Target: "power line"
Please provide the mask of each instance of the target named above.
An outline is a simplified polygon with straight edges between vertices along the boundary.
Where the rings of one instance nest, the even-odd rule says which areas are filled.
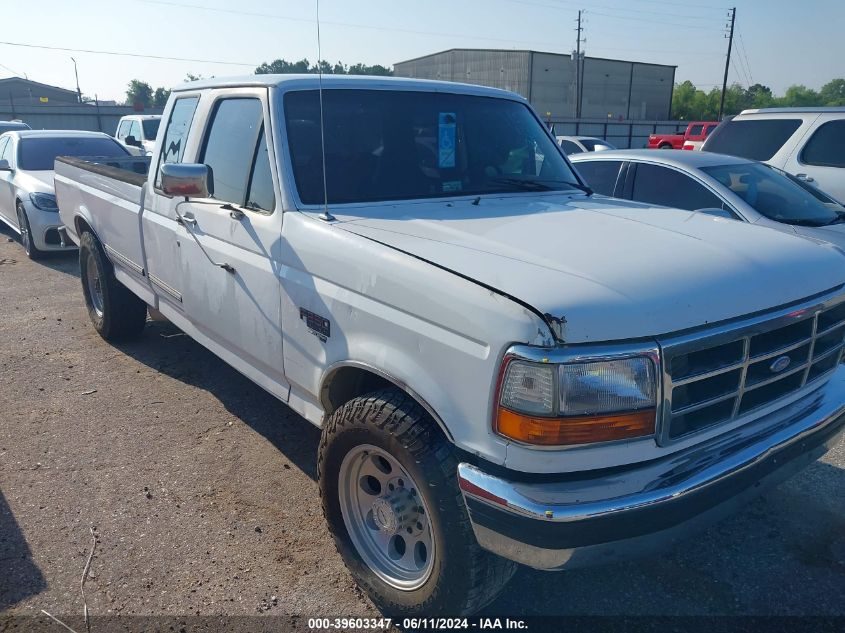
[[[0,67],[1,67],[12,73],[13,76],[20,77],[22,74],[25,78],[26,77],[26,73],[20,73],[9,67],[1,63],[0,62]]]
[[[716,19],[711,16],[696,15],[673,13],[669,13],[661,11],[652,11],[636,9],[629,9],[621,7],[608,5],[598,5],[590,2],[588,11],[593,14],[593,8],[606,9],[613,11],[619,11],[627,13],[646,14],[694,20],[708,20],[712,21]],[[558,2],[554,5],[528,0],[503,0],[511,3],[529,5],[560,10],[569,10],[569,7],[577,8],[580,4],[561,1]],[[566,7],[560,5],[567,5]]]
[[[748,70],[749,75],[753,84],[753,74],[751,70],[750,64],[748,60],[747,51],[741,34],[742,33],[738,34],[739,38],[740,46],[742,53],[745,59],[746,66]]]
[[[227,61],[172,57],[123,52],[73,48],[32,44],[15,42],[0,41],[0,45],[37,49],[96,54],[161,60],[170,61],[183,61],[187,62],[216,64],[236,66],[255,67],[259,65],[255,63],[232,62]]]
[[[641,18],[630,16],[623,16],[615,15],[593,11],[591,9],[590,14],[593,15],[599,15],[607,18],[621,20],[626,20],[642,22],[646,22],[655,25],[673,26],[679,28],[684,28],[699,29],[711,31],[717,30],[721,27],[713,26],[706,26],[662,21],[658,22],[652,19],[646,18]]]

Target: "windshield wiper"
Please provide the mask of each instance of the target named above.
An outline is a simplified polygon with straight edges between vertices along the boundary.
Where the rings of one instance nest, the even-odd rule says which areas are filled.
[[[831,221],[824,224],[823,226],[827,226],[835,224],[837,224],[845,222],[845,213],[840,213],[838,212],[836,216]]]
[[[515,178],[500,177],[492,179],[491,182],[515,185],[525,190],[544,191],[549,191],[555,188],[546,183],[562,184],[575,189],[582,191],[588,195],[593,195],[593,190],[586,186],[580,184],[567,181],[557,180],[530,180]]]

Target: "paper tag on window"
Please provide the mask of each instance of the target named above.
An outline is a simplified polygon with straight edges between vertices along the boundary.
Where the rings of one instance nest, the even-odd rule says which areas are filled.
[[[438,138],[438,166],[441,168],[451,168],[455,167],[456,116],[455,113],[441,112],[439,115]]]

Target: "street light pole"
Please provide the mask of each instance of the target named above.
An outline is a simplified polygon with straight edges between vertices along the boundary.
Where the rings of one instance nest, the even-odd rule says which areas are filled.
[[[78,102],[82,104],[82,94],[79,85],[77,66],[77,63],[74,57],[71,57],[74,65],[74,69],[76,81],[76,85],[78,97]]]

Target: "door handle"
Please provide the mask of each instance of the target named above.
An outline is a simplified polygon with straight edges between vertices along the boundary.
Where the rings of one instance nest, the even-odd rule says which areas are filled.
[[[800,174],[796,174],[796,178],[809,183],[814,182],[814,178],[813,178],[809,176],[805,173],[798,173]]]
[[[180,224],[184,226],[190,225],[191,226],[197,226],[197,221],[193,214],[188,213],[178,216],[177,221]]]
[[[245,216],[244,212],[228,203],[221,206],[221,209],[229,211],[229,216],[234,220],[241,221]]]

